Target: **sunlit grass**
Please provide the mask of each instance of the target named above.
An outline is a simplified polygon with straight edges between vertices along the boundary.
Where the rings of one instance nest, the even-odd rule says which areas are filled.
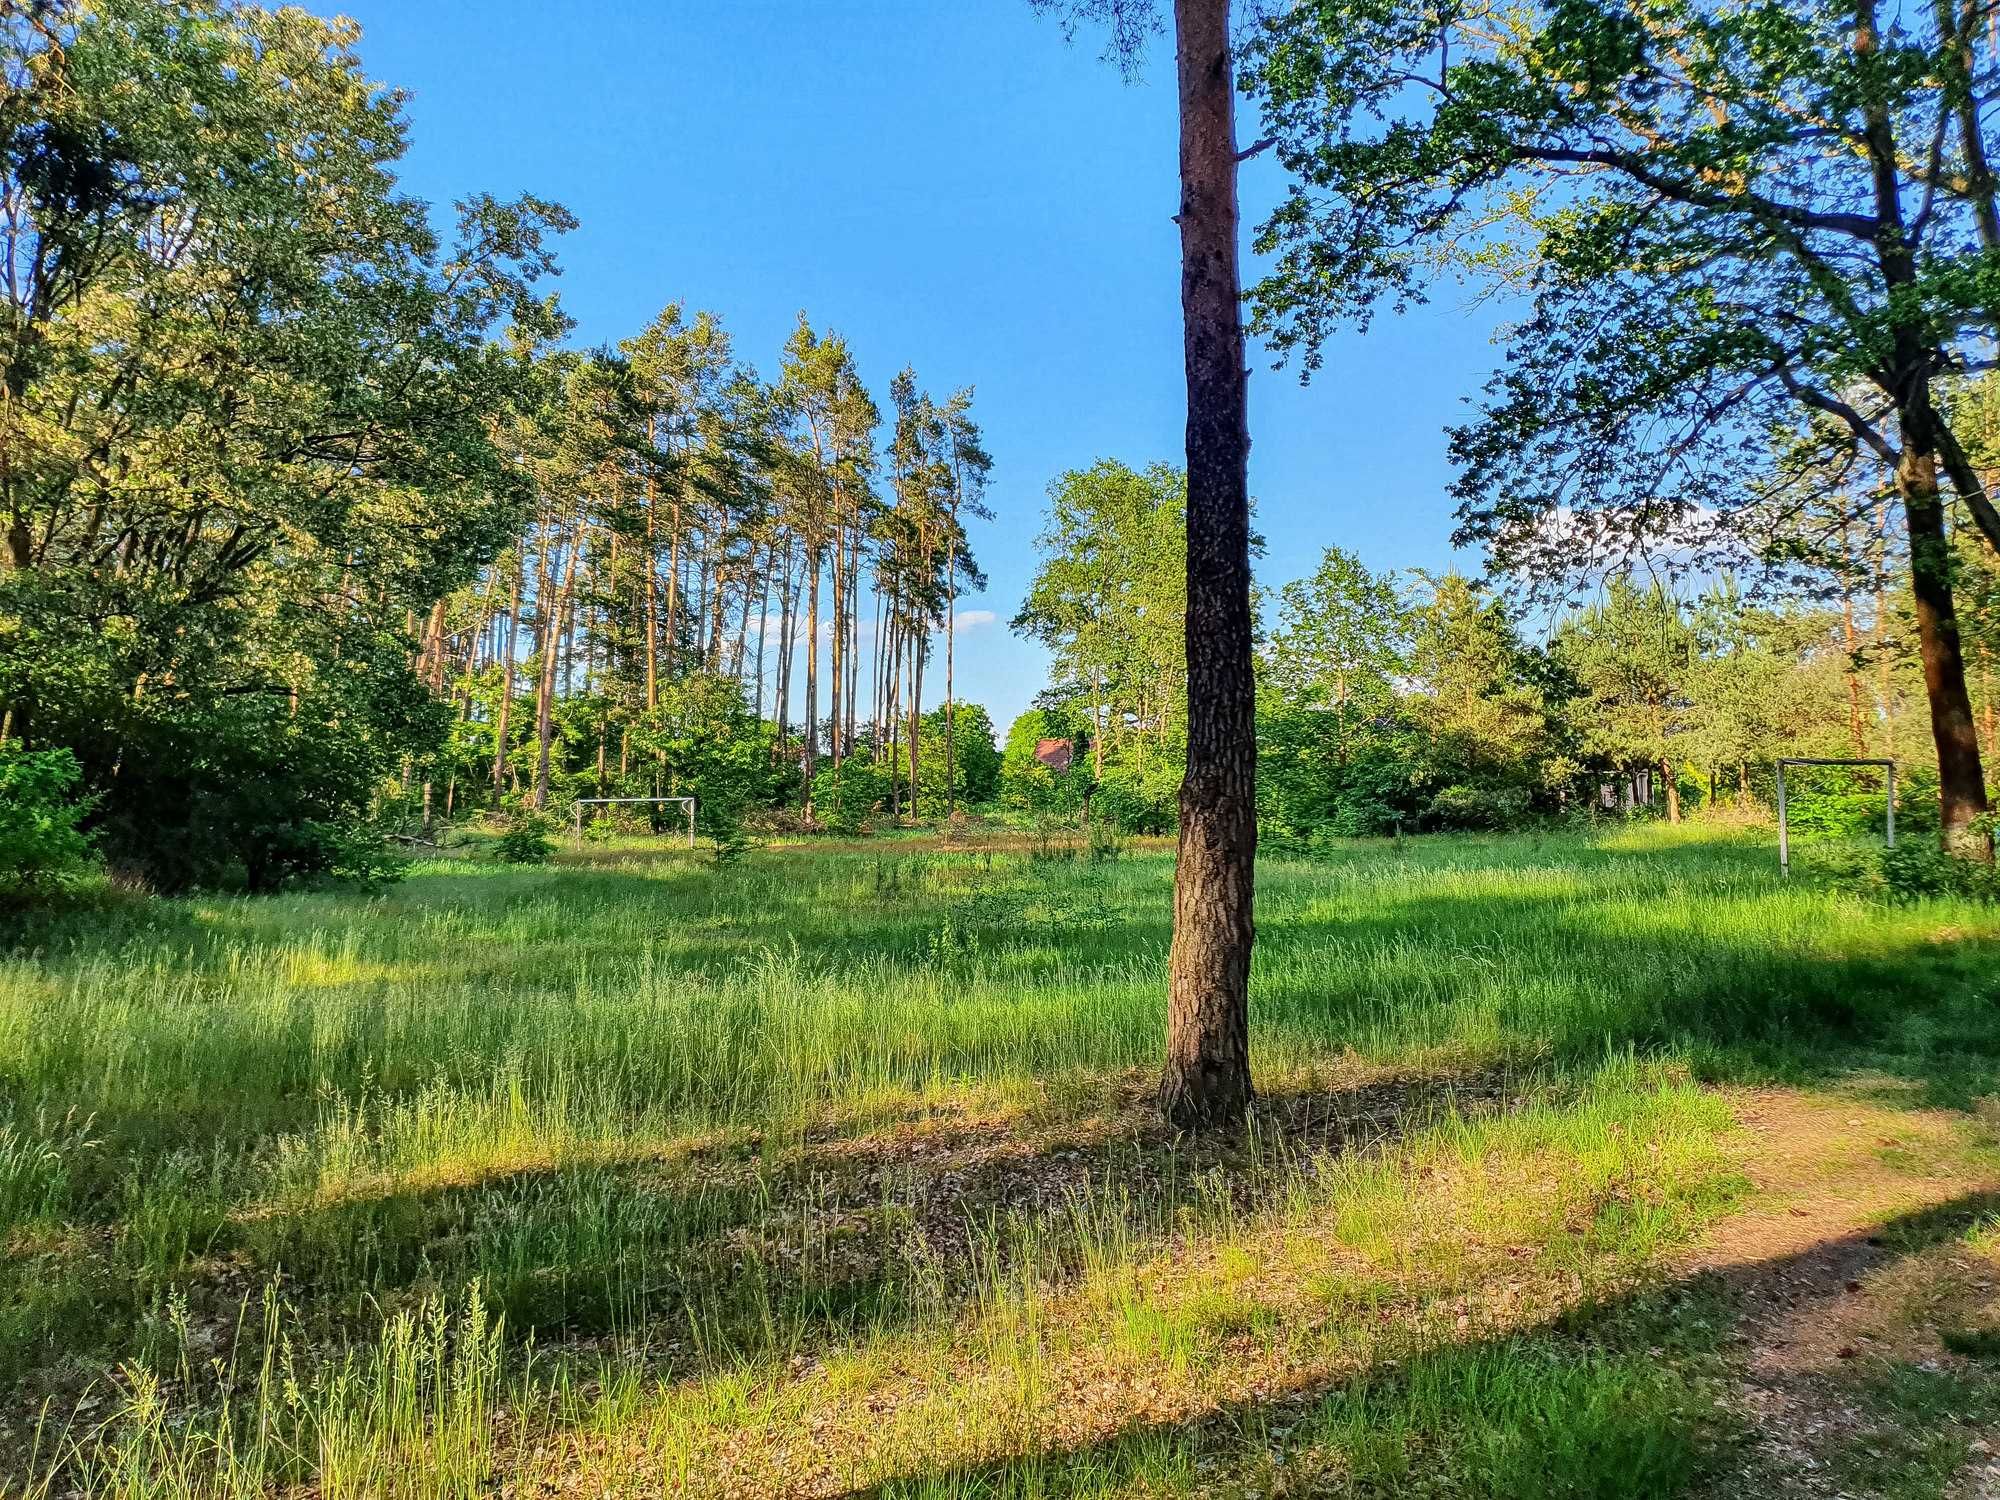
[[[1806,880],[1781,884],[1766,849],[1693,833],[1380,843],[1262,866],[1252,1039],[1267,1103],[1247,1133],[1222,1143],[1174,1141],[1150,1121],[1143,1098],[1160,1041],[1170,859],[1154,850],[1103,863],[889,844],[769,850],[727,870],[674,852],[595,850],[546,870],[439,859],[390,892],[154,903],[40,924],[0,967],[0,1368],[17,1392],[0,1432],[16,1480],[106,1494],[459,1494],[500,1472],[636,1493],[1137,1494],[1270,1486],[1272,1463],[1305,1465],[1329,1493],[1400,1493],[1440,1463],[1471,1493],[1671,1493],[1713,1462],[1701,1393],[1620,1347],[1562,1356],[1555,1329],[1577,1309],[1630,1295],[1744,1196],[1742,1132],[1712,1082],[1826,1079],[1863,1065],[1906,1082],[1909,1102],[1959,1104],[1994,1088],[1996,915],[1970,906],[1872,907]]]

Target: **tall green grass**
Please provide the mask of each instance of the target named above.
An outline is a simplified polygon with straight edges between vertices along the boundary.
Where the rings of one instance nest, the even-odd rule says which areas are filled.
[[[1972,906],[1873,907],[1809,881],[1780,882],[1768,849],[1725,837],[1657,831],[1627,837],[1412,840],[1261,866],[1252,1046],[1273,1111],[1232,1155],[1132,1139],[1128,1103],[1159,1051],[1171,864],[1160,851],[1092,864],[1001,850],[783,849],[722,868],[676,856],[529,870],[438,860],[389,893],[145,903],[40,923],[0,965],[0,1368],[18,1399],[110,1390],[114,1419],[52,1407],[39,1446],[102,1494],[245,1494],[296,1481],[333,1493],[460,1494],[514,1423],[602,1424],[612,1410],[683,1410],[686,1432],[713,1429],[733,1387],[769,1395],[773,1371],[834,1348],[927,1349],[978,1317],[992,1368],[1012,1367],[1026,1412],[1047,1345],[1034,1320],[1081,1284],[1107,1309],[1093,1329],[1193,1386],[1218,1337],[1282,1336],[1296,1309],[1222,1300],[1190,1312],[1140,1274],[1168,1247],[1242,1248],[1279,1234],[1336,1307],[1420,1283],[1438,1296],[1484,1271],[1476,1244],[1530,1244],[1552,1276],[1611,1279],[1654,1260],[1727,1203],[1726,1113],[1679,1078],[1813,1077],[1861,1065],[1910,1077],[1922,1097],[1954,1102],[1994,1087],[1997,917]],[[1428,1080],[1404,1105],[1335,1136],[1288,1136],[1288,1123],[1359,1109],[1373,1080]],[[1056,1197],[1009,1197],[1008,1172],[1052,1182]],[[694,1394],[660,1407],[634,1369]]]

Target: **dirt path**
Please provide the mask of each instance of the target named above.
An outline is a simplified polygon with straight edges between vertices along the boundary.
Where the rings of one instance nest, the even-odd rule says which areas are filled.
[[[1984,1400],[1957,1397],[1963,1387],[1984,1388],[2000,1402],[1994,1367],[1963,1353],[1972,1330],[2000,1328],[2000,1238],[1977,1231],[2000,1207],[2000,1166],[1988,1122],[1977,1115],[1908,1107],[1903,1084],[1864,1078],[1833,1095],[1772,1091],[1743,1095],[1737,1110],[1752,1135],[1744,1169],[1759,1192],[1751,1210],[1722,1223],[1689,1260],[1687,1271],[1719,1276],[1739,1300],[1737,1396],[1752,1433],[1748,1468],[1778,1494],[1819,1497],[1941,1492],[1920,1482],[1925,1470],[1943,1468],[1943,1494],[2000,1498],[2000,1434],[1992,1431]],[[1897,1405],[1936,1392],[1937,1410]]]

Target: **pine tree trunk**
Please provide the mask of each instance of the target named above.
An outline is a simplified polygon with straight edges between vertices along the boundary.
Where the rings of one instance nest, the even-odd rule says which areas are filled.
[[[496,713],[495,754],[491,777],[493,798],[496,808],[500,799],[508,761],[509,727],[525,559],[517,553],[511,584],[508,620],[501,663],[500,695]]]
[[[923,667],[926,641],[914,635],[912,641],[911,694],[908,749],[909,781],[908,792],[910,812],[913,820],[919,817],[919,758]]]
[[[795,626],[796,595],[794,545],[788,538],[780,586],[780,638],[774,688],[777,725],[777,746],[780,757],[785,754],[790,731],[789,706]]]
[[[802,761],[804,821],[810,826],[814,820],[813,796],[817,754],[817,638],[820,614],[820,581],[821,559],[816,552],[806,560],[809,572],[805,651],[805,694]]]
[[[946,688],[946,784],[947,794],[946,815],[948,819],[956,810],[956,734],[954,669],[956,594],[956,505],[955,501],[951,509],[951,532],[947,539]]]
[[[665,674],[671,679],[675,675],[678,646],[678,614],[680,606],[681,537],[681,506],[676,502],[670,510],[669,563],[663,632]]]
[[[746,553],[742,586],[742,599],[738,619],[738,629],[730,669],[731,675],[741,681],[748,658],[748,639],[753,597],[751,578],[756,565],[756,556],[754,542]]]
[[[1248,985],[1253,936],[1255,825],[1254,689],[1247,471],[1247,386],[1239,291],[1237,178],[1228,0],[1177,0],[1175,7],[1180,126],[1182,298],[1187,396],[1187,769],[1181,790],[1166,1064],[1160,1088],[1161,1109],[1177,1125],[1199,1128],[1240,1118],[1253,1096],[1248,1055]]]
[[[843,697],[845,686],[846,640],[846,583],[845,550],[841,531],[835,528],[831,564],[832,602],[832,628],[830,633],[828,754],[833,766],[833,774],[837,785],[843,751]]]
[[[860,650],[860,633],[858,615],[858,604],[860,596],[860,563],[863,544],[862,534],[857,526],[849,549],[850,571],[848,588],[850,633],[851,638],[848,655],[848,685],[846,697],[847,727],[844,742],[852,754],[857,739]]]
[[[649,473],[646,484],[646,522],[644,615],[645,641],[645,689],[647,710],[658,708],[658,562],[656,538],[657,480]],[[657,417],[648,417],[648,450],[657,449]]]
[[[758,616],[758,637],[755,655],[755,716],[761,726],[763,716],[765,685],[765,655],[772,575],[775,570],[776,538],[772,537],[766,548],[765,564],[761,582],[761,593]]]
[[[554,700],[557,680],[556,668],[563,629],[567,619],[577,554],[582,548],[582,537],[580,532],[566,556],[554,610],[549,615],[545,632],[537,695],[537,757],[531,793],[531,803],[538,811],[546,808],[549,789]]]
[[[905,633],[902,629],[900,611],[900,595],[892,592],[890,604],[889,655],[885,688],[884,710],[887,727],[887,745],[891,792],[889,810],[892,820],[901,817],[901,788],[899,771],[901,708],[902,656]]]
[[[880,570],[878,562],[873,591],[873,621],[871,659],[870,734],[870,747],[872,755],[879,758],[881,751],[881,733],[882,705],[885,692],[883,666],[885,627]]]
[[[1678,825],[1681,821],[1681,808],[1676,770],[1671,761],[1664,758],[1659,765],[1664,787],[1669,823]]]

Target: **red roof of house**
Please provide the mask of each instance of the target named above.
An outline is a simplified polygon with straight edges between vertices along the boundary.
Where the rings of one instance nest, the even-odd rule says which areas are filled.
[[[1039,739],[1035,751],[1036,760],[1057,774],[1062,774],[1069,769],[1073,755],[1073,742],[1068,739]]]

